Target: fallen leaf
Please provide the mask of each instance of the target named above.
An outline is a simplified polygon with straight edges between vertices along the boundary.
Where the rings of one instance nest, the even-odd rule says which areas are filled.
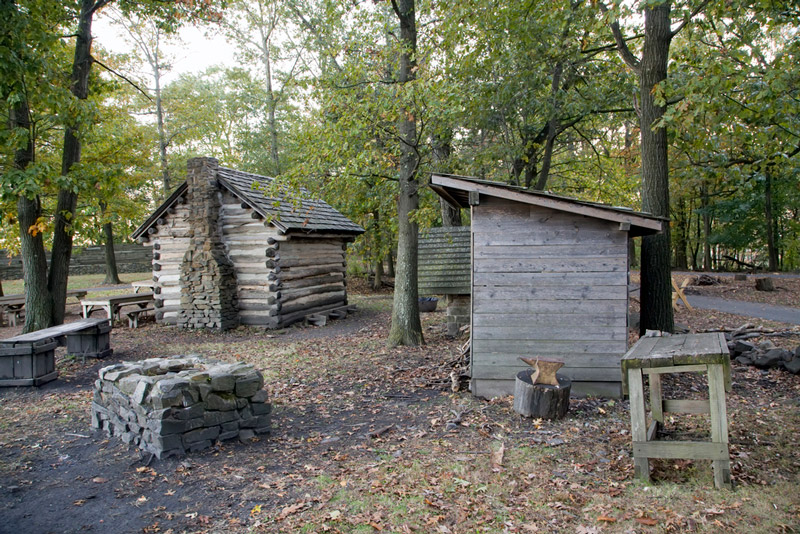
[[[304,508],[306,502],[302,502],[302,501],[297,503],[283,508],[281,512],[277,517],[276,520],[280,521],[283,520],[290,515],[296,513]]]
[[[84,499],[80,499],[73,502],[73,505],[77,506],[81,506],[86,503],[86,500]]]
[[[597,521],[609,522],[610,523],[616,522],[616,518],[604,515],[600,515],[597,519]]]
[[[108,482],[108,479],[101,477],[96,477],[92,479],[92,482],[99,484],[105,483]]]
[[[650,526],[654,526],[658,524],[658,522],[654,519],[647,517],[639,517],[634,520],[643,525]]]
[[[493,467],[500,467],[503,465],[505,448],[504,443],[501,443],[499,448],[491,453],[491,459]]]

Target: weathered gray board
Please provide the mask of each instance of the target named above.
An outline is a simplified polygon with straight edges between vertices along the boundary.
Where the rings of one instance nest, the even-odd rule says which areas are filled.
[[[518,357],[558,359],[566,362],[560,373],[572,380],[573,393],[592,394],[618,397],[621,393],[620,359],[627,349],[627,232],[620,229],[619,223],[483,195],[478,206],[473,206],[472,229],[473,247],[471,385],[473,394],[485,397],[513,394],[516,373],[528,367]]]
[[[0,341],[0,387],[11,386],[37,386],[56,379],[58,375],[55,364],[54,350],[66,339],[67,351],[71,353],[100,358],[107,356],[112,352],[109,346],[109,333],[112,328],[108,319],[84,319],[77,321],[5,339]]]
[[[432,228],[421,232],[419,242],[418,267],[418,286],[420,295],[468,295],[470,291],[470,278],[471,244],[469,227],[451,227],[447,228]]]

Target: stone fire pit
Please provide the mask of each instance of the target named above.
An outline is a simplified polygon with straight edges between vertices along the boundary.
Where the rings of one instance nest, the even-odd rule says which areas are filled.
[[[92,407],[92,427],[106,432],[155,455],[159,458],[210,448],[215,442],[238,438],[244,442],[258,434],[269,434],[271,407],[261,374],[250,365],[238,363],[207,362],[196,356],[153,358],[138,362],[125,362],[100,369],[95,386]]]

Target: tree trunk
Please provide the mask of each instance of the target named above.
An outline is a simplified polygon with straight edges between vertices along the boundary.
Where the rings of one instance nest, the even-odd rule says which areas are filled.
[[[383,258],[378,258],[380,259],[375,260],[374,267],[374,276],[372,284],[372,289],[377,291],[381,289],[383,281],[383,276],[384,272],[383,265]]]
[[[47,284],[47,265],[42,233],[40,231],[32,232],[31,230],[37,223],[42,214],[39,197],[29,198],[23,195],[18,198],[17,211],[21,243],[21,253],[23,261],[23,277],[25,284],[26,316],[23,332],[27,333],[52,326],[52,300]],[[25,129],[28,133],[25,145],[14,152],[14,167],[19,170],[25,170],[35,157],[33,137],[31,129],[28,101],[24,100],[15,104],[10,113],[10,126],[15,129]]]
[[[670,25],[670,1],[644,9],[645,23],[645,35],[640,70],[640,122],[642,173],[642,202],[644,211],[669,218],[669,184],[667,142],[667,133],[665,127],[655,127],[656,122],[660,120],[665,110],[664,106],[655,103],[654,88],[666,79],[669,51],[672,35]],[[640,334],[649,329],[671,332],[675,326],[671,298],[671,285],[670,256],[671,250],[669,224],[665,224],[663,233],[642,237],[641,302]]]
[[[266,83],[267,127],[270,140],[270,155],[272,160],[274,176],[281,175],[281,169],[279,155],[278,136],[276,116],[277,100],[274,93],[272,75],[272,68],[270,50],[270,38],[275,26],[274,18],[267,34],[263,34],[263,26],[261,27],[262,35],[261,43],[262,49],[261,51]]]
[[[418,228],[416,223],[410,219],[410,214],[418,208],[419,202],[418,166],[416,121],[411,109],[399,119],[398,130],[401,146],[401,155],[398,169],[399,173],[399,191],[397,199],[398,221],[398,249],[392,319],[388,342],[389,346],[406,345],[419,345],[424,343],[419,311],[417,262],[418,258]],[[400,22],[400,42],[402,49],[397,76],[397,82],[402,85],[414,79],[416,67],[416,41],[417,37],[414,0],[392,0],[392,6]]]
[[[103,284],[113,284],[117,285],[122,283],[119,278],[114,248],[113,230],[111,221],[103,224],[105,260],[105,267],[106,275]],[[105,216],[107,207],[106,202],[100,202],[101,213]]]
[[[701,201],[703,225],[703,270],[708,271],[712,271],[712,264],[710,238],[711,232],[711,217],[709,211],[709,197],[707,187],[704,183],[701,189]]]
[[[451,164],[452,144],[452,130],[445,135],[435,135],[432,139],[432,147],[436,171],[441,172],[448,173],[452,172]],[[440,209],[443,227],[462,226],[462,222],[461,209],[453,206],[442,198],[440,198]]]
[[[158,48],[150,65],[153,71],[155,87],[156,112],[160,162],[164,192],[166,198],[171,192],[171,187],[168,163],[167,154],[167,145],[168,147],[167,137],[164,125],[164,120],[163,103],[161,93],[160,70],[161,66],[159,62]]]
[[[688,258],[687,254],[688,246],[689,218],[687,215],[687,209],[685,199],[681,198],[678,202],[677,213],[677,219],[675,225],[677,232],[675,247],[675,269],[684,270],[688,269]]]
[[[57,200],[48,286],[53,300],[53,325],[63,324],[65,312],[67,284],[72,248],[73,237],[71,225],[76,211],[77,195],[68,187],[59,191]],[[82,0],[77,32],[73,68],[70,80],[72,94],[81,101],[88,97],[88,84],[91,65],[91,27],[94,11],[105,2],[95,4],[95,0]],[[65,129],[62,162],[62,175],[66,176],[74,165],[81,161],[81,142],[78,124],[68,124]]]
[[[389,250],[386,255],[387,271],[386,273],[389,278],[395,278],[395,267],[394,258],[392,250]]]
[[[779,270],[778,251],[776,244],[776,234],[775,227],[776,223],[773,212],[772,177],[768,169],[765,173],[765,215],[768,255],[768,271],[775,272]]]

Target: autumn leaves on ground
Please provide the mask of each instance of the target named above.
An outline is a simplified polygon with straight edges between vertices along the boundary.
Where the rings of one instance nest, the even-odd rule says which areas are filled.
[[[523,419],[513,412],[510,398],[482,401],[465,392],[451,393],[450,372],[462,362],[460,348],[465,341],[444,338],[444,312],[425,314],[425,347],[388,349],[385,344],[390,318],[391,295],[353,295],[358,313],[324,327],[292,328],[275,334],[245,328],[224,334],[175,331],[149,323],[136,331],[117,326],[112,333],[112,360],[82,362],[59,356],[60,379],[39,389],[5,389],[0,396],[0,532],[214,532],[402,532],[796,532],[800,527],[798,427],[799,378],[780,370],[765,371],[733,365],[733,389],[728,399],[734,491],[714,491],[711,469],[705,461],[667,460],[653,462],[655,484],[647,485],[633,479],[627,400],[573,399],[567,419],[557,422]],[[136,451],[89,429],[91,386],[99,368],[111,362],[189,353],[230,361],[243,360],[262,368],[274,407],[273,435],[249,444],[225,443],[210,451],[150,462]],[[708,423],[704,416],[676,416],[667,430],[702,438]],[[700,395],[704,379],[687,375],[665,386],[667,394]],[[734,328],[753,319],[725,315],[718,327]],[[796,334],[769,338],[777,344],[794,348],[800,341]],[[691,324],[692,317],[680,312],[676,320]]]

